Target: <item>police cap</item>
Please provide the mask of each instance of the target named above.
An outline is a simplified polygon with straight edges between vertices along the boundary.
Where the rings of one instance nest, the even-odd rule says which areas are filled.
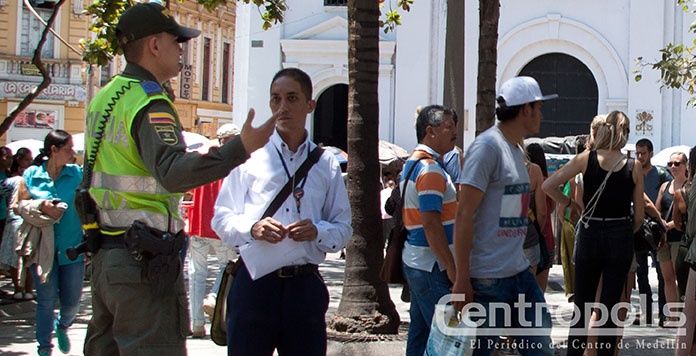
[[[147,36],[164,32],[177,36],[178,42],[185,42],[200,35],[200,31],[196,29],[186,27],[179,25],[170,13],[168,9],[156,3],[137,3],[126,10],[121,16],[116,28],[116,34],[121,45],[143,38]]]

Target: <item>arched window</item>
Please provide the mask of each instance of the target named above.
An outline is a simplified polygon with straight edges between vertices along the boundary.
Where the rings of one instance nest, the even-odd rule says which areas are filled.
[[[328,88],[319,96],[314,113],[313,132],[313,141],[318,144],[322,143],[327,146],[334,146],[347,151],[347,120],[348,86],[345,84],[337,84]]]
[[[561,136],[587,134],[589,130],[589,125],[593,117],[597,115],[598,99],[598,88],[597,83],[593,75],[586,65],[574,57],[560,53],[550,53],[538,57],[529,62],[520,72],[519,76],[531,76],[537,80],[544,94],[555,93],[559,95],[558,99],[546,101],[542,109],[543,117],[538,137]]]

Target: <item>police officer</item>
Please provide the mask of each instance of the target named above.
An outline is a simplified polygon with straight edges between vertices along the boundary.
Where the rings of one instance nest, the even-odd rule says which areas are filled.
[[[184,226],[178,207],[181,193],[225,176],[234,168],[247,160],[250,153],[265,145],[275,125],[275,116],[258,128],[251,127],[254,111],[250,111],[240,136],[218,148],[212,148],[204,155],[186,151],[176,110],[161,84],[179,74],[181,66],[182,43],[198,36],[200,31],[178,25],[166,8],[154,3],[138,3],[123,13],[116,28],[116,35],[128,64],[123,73],[114,77],[93,99],[88,109],[86,144],[86,164],[93,164],[90,193],[97,206],[101,248],[93,255],[91,287],[93,314],[89,324],[84,349],[85,355],[152,355],[158,353],[165,355],[186,355],[185,338],[190,332],[186,293],[178,264],[173,282],[162,294],[153,293],[151,286],[155,280],[142,271],[145,265],[133,258],[123,241],[127,231],[137,219],[154,232],[179,237]]]

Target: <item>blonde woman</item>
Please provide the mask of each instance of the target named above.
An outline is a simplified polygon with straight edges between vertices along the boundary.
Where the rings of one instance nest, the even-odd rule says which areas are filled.
[[[633,256],[633,232],[639,228],[644,217],[643,178],[639,164],[623,155],[620,150],[627,142],[629,131],[629,120],[623,112],[614,111],[608,114],[604,122],[598,126],[594,138],[593,148],[578,155],[543,183],[542,188],[551,198],[561,205],[579,209],[579,204],[561,193],[559,186],[579,173],[583,173],[583,198],[584,208],[576,234],[575,269],[575,321],[568,339],[568,355],[581,355],[588,346],[586,333],[576,329],[586,328],[590,318],[584,304],[594,302],[599,281],[602,276],[602,290],[599,300],[609,311],[619,302]],[[616,346],[616,336],[602,335],[597,340],[606,347],[598,351],[598,355],[612,355]],[[603,328],[615,328],[611,317]],[[632,202],[635,209],[631,212]]]

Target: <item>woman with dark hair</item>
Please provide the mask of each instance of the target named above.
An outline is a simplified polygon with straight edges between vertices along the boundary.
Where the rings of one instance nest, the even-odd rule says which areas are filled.
[[[67,329],[73,322],[78,311],[84,276],[84,261],[81,255],[74,261],[69,260],[65,254],[66,249],[78,245],[82,238],[81,225],[74,204],[75,192],[82,179],[82,169],[78,166],[70,163],[74,157],[72,136],[64,130],[53,130],[46,136],[41,154],[35,158],[34,165],[26,169],[23,175],[24,181],[19,188],[17,210],[25,220],[24,224],[32,223],[28,219],[40,214],[43,219],[50,218],[53,222],[53,235],[55,250],[50,261],[45,262],[45,257],[38,256],[37,261],[28,261],[37,291],[36,328],[39,355],[51,355],[52,346],[52,332],[55,328],[59,351],[67,354],[71,348],[67,333]],[[54,309],[60,301],[60,312],[57,319],[54,314]],[[47,230],[43,228],[42,234]]]
[[[22,147],[14,154],[12,164],[10,170],[10,176],[22,176],[24,172],[28,167],[32,165],[33,161],[33,156],[31,150],[25,147]]]
[[[549,272],[553,262],[555,247],[555,242],[552,229],[552,214],[555,204],[547,195],[541,192],[544,196],[545,208],[545,214],[536,215],[538,219],[537,223],[541,233],[540,239],[541,257],[540,262],[537,266],[536,273],[536,279],[542,291],[545,291],[549,276]],[[548,177],[548,172],[545,154],[541,145],[537,143],[532,143],[526,146],[526,153],[530,162],[536,165],[540,168],[542,177],[542,184]]]

